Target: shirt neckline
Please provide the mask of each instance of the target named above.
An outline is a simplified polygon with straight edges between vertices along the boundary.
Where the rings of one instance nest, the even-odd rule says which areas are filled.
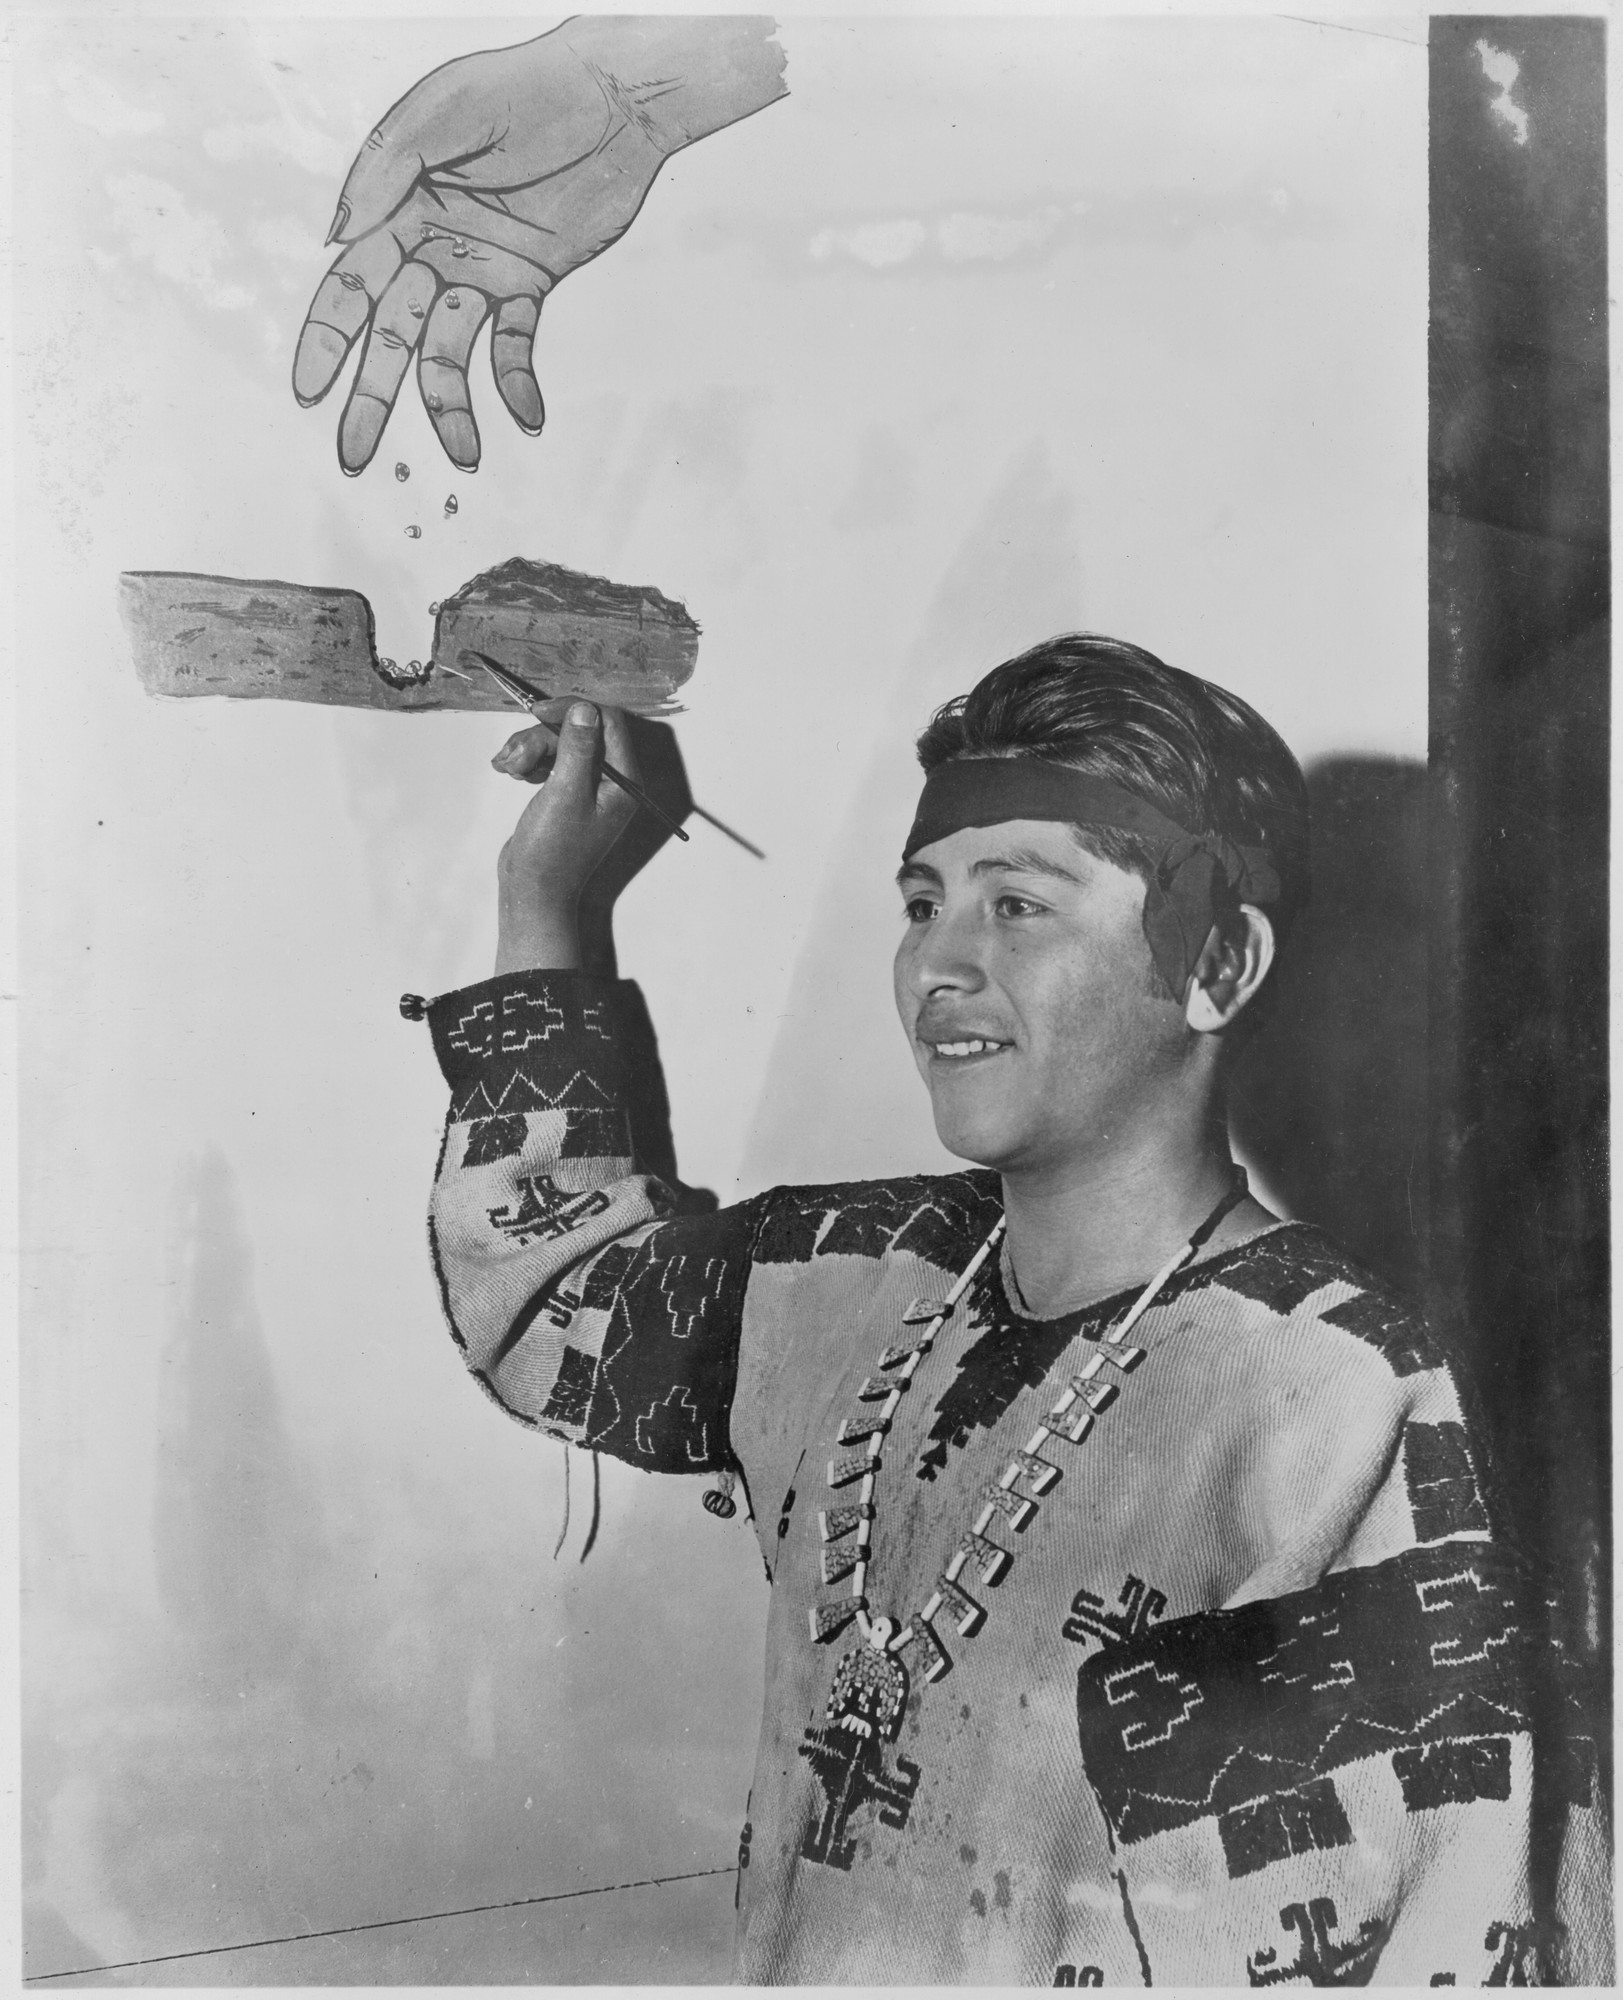
[[[1042,1319],[1021,1311],[1012,1300],[1002,1278],[1002,1254],[987,1261],[988,1286],[995,1287],[995,1304],[1000,1319],[1035,1335],[1047,1330],[1063,1331],[1068,1341],[1082,1333],[1090,1320],[1109,1322],[1137,1298],[1148,1280],[1141,1280],[1093,1302],[1052,1318]],[[1178,1295],[1195,1276],[1204,1276],[1254,1249],[1261,1241],[1289,1230],[1312,1226],[1289,1218],[1274,1221],[1222,1250],[1193,1260],[1164,1284],[1156,1299],[1157,1306]]]

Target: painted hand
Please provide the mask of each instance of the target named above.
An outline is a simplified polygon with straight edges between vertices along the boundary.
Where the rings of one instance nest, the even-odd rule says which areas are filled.
[[[443,447],[457,468],[471,472],[481,457],[466,368],[478,330],[493,315],[491,357],[498,393],[521,429],[538,434],[545,414],[531,356],[542,300],[562,277],[615,243],[633,221],[659,168],[672,152],[782,94],[781,63],[768,22],[590,17],[573,20],[529,43],[455,59],[423,79],[390,110],[367,140],[346,178],[330,238],[346,246],[318,288],[300,334],[293,370],[294,393],[306,407],[325,397],[362,333],[367,337],[337,432],[343,471],[360,473],[375,452],[414,352],[420,392]]]

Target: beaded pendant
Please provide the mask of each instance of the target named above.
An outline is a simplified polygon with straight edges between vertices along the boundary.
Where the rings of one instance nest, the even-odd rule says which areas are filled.
[[[884,1648],[890,1636],[889,1620],[877,1620],[872,1627],[875,1639],[851,1648],[838,1662],[825,1708],[826,1719],[833,1727],[887,1742],[895,1737],[908,1696],[908,1676],[898,1657]]]

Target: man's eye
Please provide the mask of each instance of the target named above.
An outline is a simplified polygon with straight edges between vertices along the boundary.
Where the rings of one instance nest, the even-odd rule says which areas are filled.
[[[1009,893],[997,897],[994,907],[998,916],[1021,917],[1042,914],[1045,907],[1031,899]]]
[[[938,905],[927,896],[913,896],[904,902],[904,915],[909,923],[920,923],[932,920],[937,913]]]

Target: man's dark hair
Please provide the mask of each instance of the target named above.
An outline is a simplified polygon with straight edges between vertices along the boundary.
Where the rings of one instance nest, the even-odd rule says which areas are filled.
[[[1282,896],[1268,911],[1281,945],[1308,895],[1311,863],[1309,803],[1302,771],[1281,737],[1245,701],[1126,642],[1085,633],[1058,636],[994,668],[969,692],[940,707],[917,740],[917,756],[926,773],[957,758],[1030,754],[1109,780],[1148,800],[1191,833],[1218,833],[1235,844],[1265,847],[1280,877]],[[1148,880],[1159,858],[1154,842],[1123,829],[1089,827],[1076,830],[1085,849]]]

